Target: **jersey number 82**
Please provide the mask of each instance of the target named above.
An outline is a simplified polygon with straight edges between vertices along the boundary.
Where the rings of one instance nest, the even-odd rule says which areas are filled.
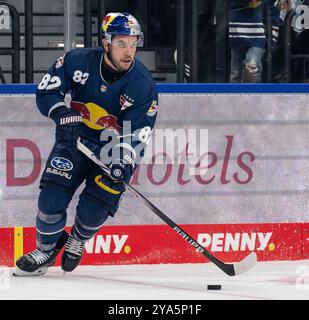
[[[50,74],[46,74],[43,78],[39,85],[38,84],[38,89],[41,90],[51,90],[57,88],[61,85],[61,81],[59,77],[57,76],[53,76],[53,78]]]

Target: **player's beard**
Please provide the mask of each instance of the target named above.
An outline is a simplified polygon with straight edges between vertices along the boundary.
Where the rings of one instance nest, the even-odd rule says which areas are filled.
[[[122,72],[122,71],[126,71],[129,70],[132,65],[133,61],[133,60],[134,59],[130,58],[132,60],[128,67],[125,68],[123,67],[113,58],[112,51],[111,47],[109,45],[108,51],[106,53],[108,59],[116,70]]]

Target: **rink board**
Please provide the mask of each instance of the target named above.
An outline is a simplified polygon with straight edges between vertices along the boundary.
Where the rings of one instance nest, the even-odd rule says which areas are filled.
[[[309,223],[266,223],[264,224],[225,224],[195,225],[182,225],[182,228],[200,243],[204,247],[220,259],[227,262],[238,261],[242,259],[252,251],[256,251],[259,261],[294,260],[308,259],[309,249]],[[86,244],[86,248],[81,265],[115,265],[138,264],[156,264],[199,263],[208,262],[207,258],[199,253],[167,225],[141,225],[137,226],[104,226],[99,233]],[[31,227],[18,228],[0,228],[0,265],[12,266],[19,256],[36,248],[35,235],[35,228]],[[55,264],[59,266],[60,256]]]
[[[307,259],[308,248],[309,184],[309,156],[308,151],[309,131],[308,84],[296,85],[159,85],[159,109],[156,130],[170,129],[174,132],[182,128],[187,134],[191,129],[208,131],[207,147],[209,153],[197,155],[193,162],[182,164],[159,164],[156,156],[154,163],[144,163],[135,173],[131,183],[172,219],[183,226],[201,242],[209,242],[209,234],[214,234],[215,246],[209,248],[219,257],[227,261],[237,261],[250,251],[255,250],[261,261]],[[40,115],[35,104],[35,86],[7,86],[0,86],[0,247],[0,264],[12,265],[21,252],[27,252],[35,247],[35,222],[39,181],[46,159],[53,144],[54,124],[48,119]],[[119,211],[114,218],[109,218],[101,233],[87,247],[89,252],[84,257],[83,264],[181,263],[206,261],[166,226],[162,226],[162,220],[129,194],[125,193]],[[209,167],[206,174],[189,174],[189,169],[197,165],[207,154]],[[78,197],[78,192],[68,210],[68,225],[72,225]],[[180,144],[180,154],[187,154],[186,145],[195,144],[189,134]],[[265,248],[261,249],[258,239],[266,236],[273,232]],[[155,150],[154,156],[166,151],[167,158],[172,156],[164,148]],[[226,238],[229,245],[225,248]],[[13,226],[25,226],[18,229]]]
[[[207,224],[281,222],[307,222],[309,214],[309,155],[308,151],[309,131],[308,84],[298,85],[207,85],[159,85],[159,108],[156,128],[152,137],[160,130],[170,129],[174,132],[183,129],[187,134],[191,129],[208,131],[208,138],[204,145],[208,146],[207,158],[209,168],[205,174],[190,174],[190,169],[198,165],[200,160],[205,158],[205,154],[201,154],[188,164],[158,164],[158,157],[155,158],[155,164],[150,163],[142,164],[135,174],[131,182],[163,211],[179,224]],[[39,113],[36,107],[34,94],[35,86],[0,86],[0,198],[0,226],[35,226],[39,180],[44,168],[45,162],[53,144],[54,130],[53,122]],[[158,224],[163,223],[139,202],[126,193],[116,216],[107,220],[107,225],[121,225]],[[68,210],[68,225],[73,225],[75,208],[78,201],[78,191]],[[189,135],[180,143],[179,152],[185,153],[187,143],[190,147],[194,142]],[[166,151],[167,157],[172,157],[164,148],[155,150],[155,156]]]

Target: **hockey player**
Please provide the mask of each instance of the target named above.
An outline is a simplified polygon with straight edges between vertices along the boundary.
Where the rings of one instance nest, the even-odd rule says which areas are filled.
[[[38,86],[36,96],[38,109],[43,115],[52,119],[56,123],[55,143],[48,158],[46,166],[41,178],[36,222],[37,240],[37,249],[21,257],[16,263],[15,276],[43,275],[54,262],[62,247],[65,247],[61,261],[61,268],[67,272],[74,270],[80,262],[86,241],[93,237],[100,229],[108,217],[116,214],[124,187],[121,181],[129,181],[143,154],[156,120],[158,97],[155,84],[150,73],[142,63],[134,58],[138,47],[143,45],[143,34],[139,23],[130,13],[108,13],[102,24],[102,48],[88,48],[71,50],[55,62]],[[105,176],[99,168],[77,150],[76,143],[78,136],[90,148],[110,167],[111,173],[109,177]],[[64,230],[66,223],[66,210],[75,192],[84,180],[86,185],[79,196],[74,225],[69,236]],[[71,90],[70,107],[65,102],[65,94]]]
[[[231,61],[230,82],[261,82],[262,76],[262,59],[265,52],[266,43],[265,26],[265,14],[264,5],[271,5],[272,19],[272,43],[276,43],[278,37],[279,27],[279,10],[276,5],[277,1],[275,0],[229,0],[229,43],[231,50]]]

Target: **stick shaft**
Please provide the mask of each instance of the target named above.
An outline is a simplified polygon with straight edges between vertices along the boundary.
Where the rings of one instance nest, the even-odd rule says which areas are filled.
[[[187,241],[190,245],[196,249],[196,251],[201,253],[205,256],[227,274],[232,275],[233,271],[233,266],[222,262],[218,259],[211,253],[203,247],[191,236],[172,220],[152,203],[148,199],[132,186],[125,182],[126,187],[137,197],[141,199],[152,212],[154,213],[166,223],[182,238]]]
[[[241,261],[237,263],[233,264],[225,263],[216,258],[213,254],[203,247],[192,237],[178,225],[159,209],[142,194],[131,185],[125,182],[123,182],[126,187],[138,198],[142,200],[150,210],[154,213],[172,228],[175,232],[192,246],[196,252],[202,253],[206,257],[224,272],[230,276],[234,276],[235,275],[246,271],[253,267],[256,262],[256,254],[253,252]],[[77,141],[77,148],[86,156],[99,166],[106,175],[110,176],[110,170],[101,160],[96,157],[94,153],[83,144],[81,143],[80,138]]]

